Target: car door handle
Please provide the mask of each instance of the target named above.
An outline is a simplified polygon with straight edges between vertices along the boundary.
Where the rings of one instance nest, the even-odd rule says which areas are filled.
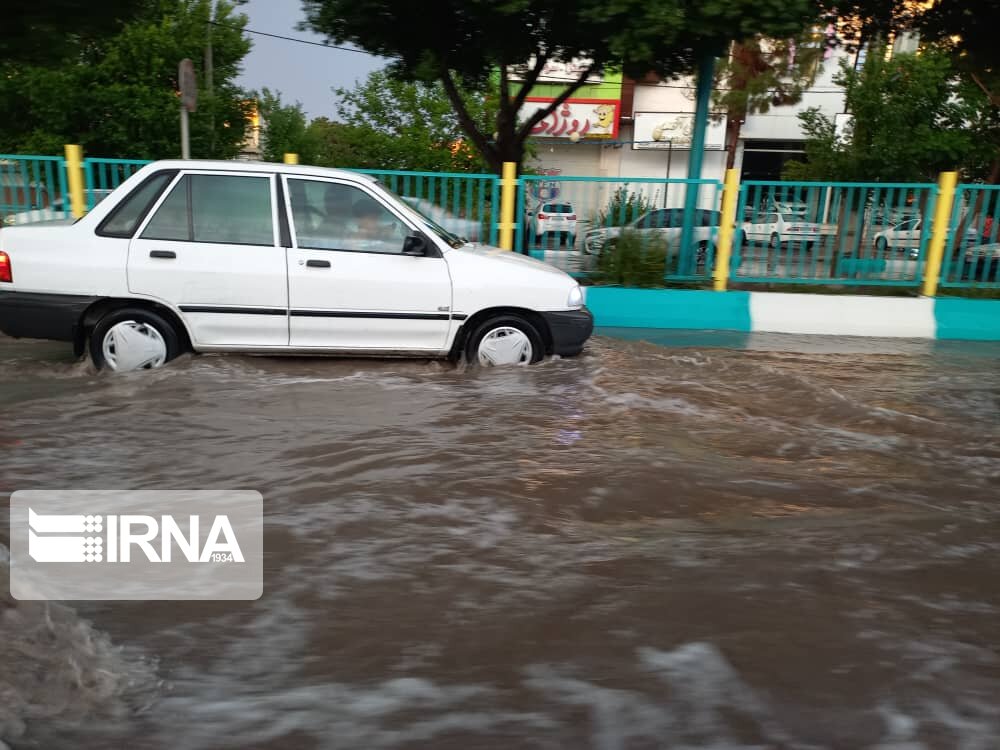
[[[177,257],[175,251],[154,250],[149,253],[149,257],[153,258],[170,259],[174,259]]]
[[[330,268],[331,264],[328,260],[308,260],[306,263],[307,267],[316,268]]]

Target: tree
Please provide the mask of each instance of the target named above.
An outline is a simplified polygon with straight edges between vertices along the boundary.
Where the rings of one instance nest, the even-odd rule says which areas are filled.
[[[320,147],[316,135],[310,132],[305,113],[301,104],[287,105],[282,103],[279,92],[272,92],[265,87],[256,97],[262,122],[262,157],[265,161],[281,162],[285,153],[298,153],[300,164],[318,164]]]
[[[883,46],[868,51],[863,67],[857,71],[844,61],[834,82],[845,88],[846,108],[853,116],[848,132],[838,139],[833,122],[816,108],[799,115],[807,135],[806,148],[809,163],[791,162],[786,166],[786,178],[797,179],[909,182],[932,182],[940,171],[968,166],[975,161],[978,147],[974,133],[969,128],[969,113],[976,103],[962,98],[949,58],[940,52],[928,50],[919,55],[901,54],[888,59]]]
[[[813,85],[820,70],[825,49],[822,39],[814,32],[808,31],[791,38],[778,40],[757,36],[733,44],[728,58],[718,61],[716,72],[716,85],[713,96],[715,107],[724,109],[727,126],[727,168],[733,168],[742,127],[748,115],[768,112],[771,107],[798,103],[806,89]]]
[[[264,123],[264,159],[280,161],[285,152],[297,152],[301,163],[325,166],[447,172],[461,171],[480,172],[487,168],[481,157],[469,147],[450,102],[441,85],[399,81],[383,71],[375,71],[352,89],[336,88],[338,122],[319,117],[309,123],[300,104],[283,105],[279,95],[265,89],[258,98]],[[474,119],[485,127],[492,119],[496,104],[496,94],[463,92],[463,101]]]
[[[338,117],[353,133],[342,130],[337,134],[353,146],[356,164],[351,166],[390,169],[482,172],[489,167],[469,145],[449,96],[440,82],[403,81],[391,76],[385,71],[375,71],[352,89],[336,88]],[[496,116],[497,98],[496,89],[488,84],[480,91],[456,89],[463,111],[480,132],[490,127]]]
[[[7,0],[2,15],[2,32],[0,36],[0,59],[10,63],[35,64],[50,64],[76,53],[81,46],[117,33],[125,23],[146,10],[149,4],[148,0],[102,0],[98,2],[80,2],[76,0]]]
[[[694,3],[683,0],[579,0],[570,6],[545,0],[442,0],[432,3],[417,3],[410,0],[303,0],[307,20],[304,25],[339,43],[350,42],[374,54],[393,58],[392,73],[395,78],[441,83],[464,132],[492,169],[498,172],[504,162],[522,162],[531,129],[582,87],[592,75],[617,66],[638,79],[651,72],[668,78],[692,71],[701,58],[720,55],[733,39],[744,39],[760,34],[781,38],[796,34],[815,21],[816,7],[813,0],[734,0]],[[554,101],[520,121],[517,115],[547,62],[585,60],[578,77],[568,81]],[[483,128],[468,111],[461,89],[479,90],[494,76],[498,77],[499,103],[491,127]]]
[[[179,155],[177,63],[184,57],[193,58],[200,82],[204,47],[209,27],[214,51],[214,91],[200,91],[197,111],[191,115],[191,148],[196,157],[230,158],[238,153],[244,137],[250,103],[245,92],[234,84],[241,62],[251,47],[241,30],[246,21],[231,2],[206,0],[150,0],[146,11],[111,38],[85,45],[77,57],[52,67],[11,63],[0,64],[0,109],[5,115],[0,121],[0,151],[36,153],[59,153],[65,143],[81,143],[87,153],[98,156],[154,159]]]

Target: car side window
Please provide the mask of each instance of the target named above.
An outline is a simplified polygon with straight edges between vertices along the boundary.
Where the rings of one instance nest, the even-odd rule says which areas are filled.
[[[408,227],[381,203],[362,189],[351,185],[300,179],[288,179],[289,199],[298,247],[306,249],[335,250],[401,255],[405,238],[409,232]]]
[[[777,214],[768,214],[766,218],[766,223],[772,224],[778,222],[779,218]]]
[[[142,233],[143,239],[198,242],[205,243],[274,246],[274,241],[270,179],[264,176],[207,175],[187,174],[180,179],[160,206]]]
[[[172,241],[191,241],[189,202],[189,179],[186,175],[180,179],[158,208],[143,231],[141,237],[145,239]]]
[[[151,206],[174,177],[177,172],[161,172],[150,177],[118,204],[98,228],[98,234],[105,236],[128,238],[132,236]],[[104,199],[105,194],[98,197],[97,203]]]

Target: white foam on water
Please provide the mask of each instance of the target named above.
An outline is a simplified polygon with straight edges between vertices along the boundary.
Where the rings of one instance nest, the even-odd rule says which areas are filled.
[[[113,732],[117,724],[123,729],[132,715],[145,709],[156,697],[160,684],[156,674],[156,664],[135,649],[124,649],[113,644],[107,635],[95,629],[68,607],[53,603],[15,601],[5,593],[0,600],[0,748],[4,742],[41,742],[54,733],[79,731],[79,724],[98,721],[103,729]],[[9,573],[6,548],[0,544],[0,579],[6,579]]]

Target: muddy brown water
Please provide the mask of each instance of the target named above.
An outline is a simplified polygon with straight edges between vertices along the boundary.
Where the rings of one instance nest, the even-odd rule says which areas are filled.
[[[653,343],[597,336],[582,357],[533,367],[470,371],[440,363],[200,356],[183,358],[158,372],[110,376],[71,360],[61,345],[0,340],[0,494],[27,488],[150,489],[250,488],[265,496],[265,588],[261,601],[241,603],[72,603],[68,606],[0,601],[0,740],[14,748],[595,748],[769,748],[990,749],[1000,747],[1000,346],[677,333]]]

